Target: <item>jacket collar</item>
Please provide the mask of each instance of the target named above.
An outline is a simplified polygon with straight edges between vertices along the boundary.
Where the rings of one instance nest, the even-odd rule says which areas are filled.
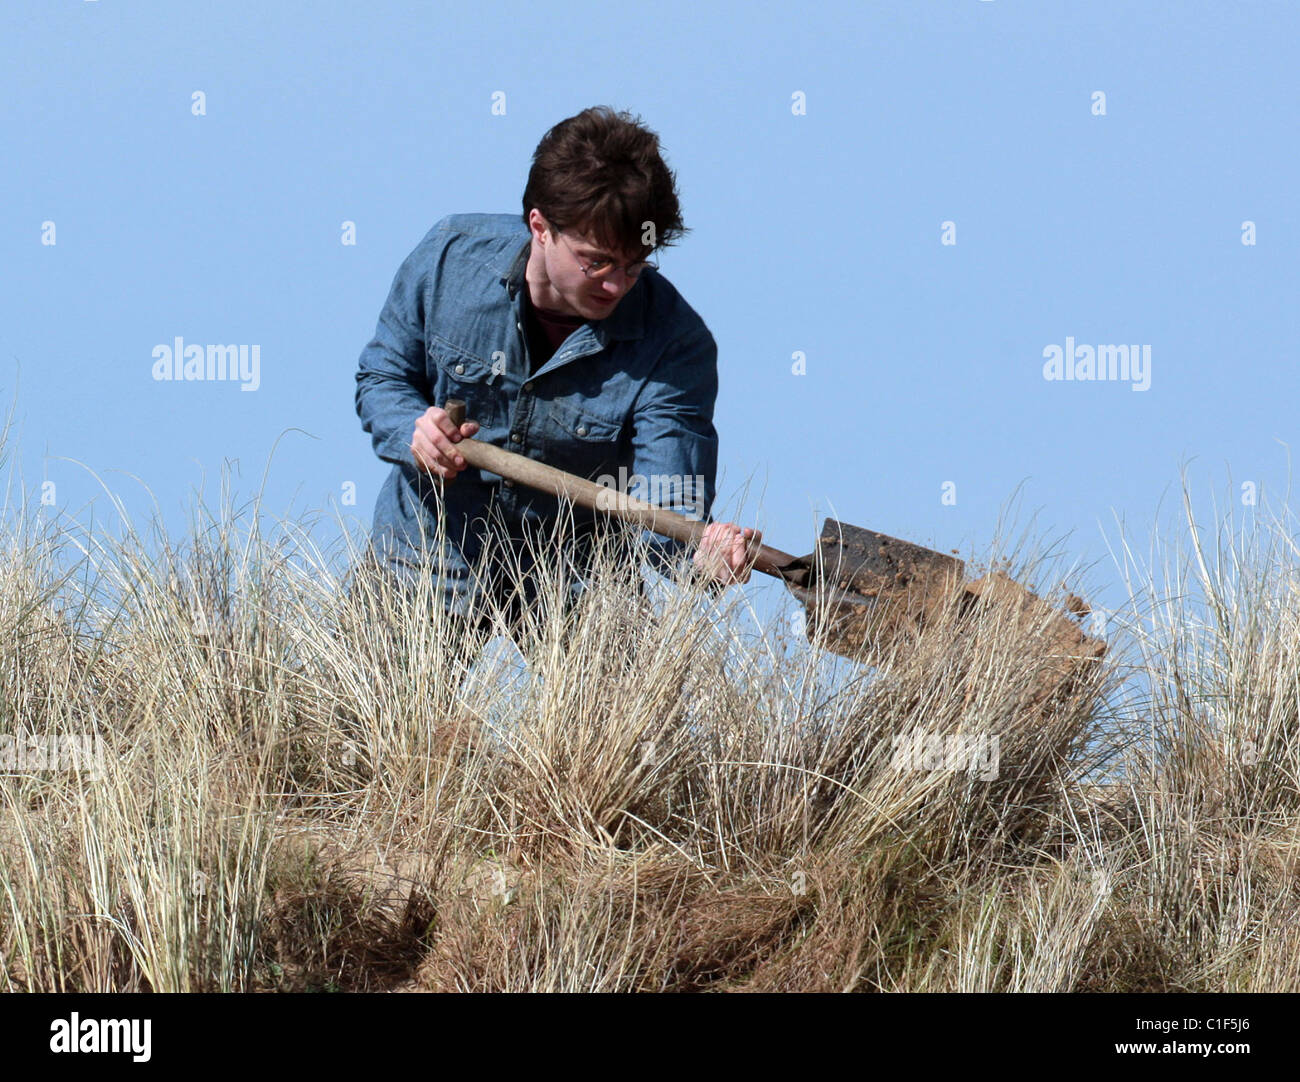
[[[614,310],[606,319],[590,321],[590,326],[603,347],[611,340],[634,340],[644,336],[645,288],[644,273],[617,305]],[[499,280],[506,289],[510,302],[514,303],[518,294],[526,287],[525,272],[531,248],[531,233],[519,250],[507,248],[497,268]]]

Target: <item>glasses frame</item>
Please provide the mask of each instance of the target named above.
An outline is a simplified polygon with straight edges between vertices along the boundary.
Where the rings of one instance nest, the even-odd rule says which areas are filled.
[[[659,263],[653,260],[639,260],[630,262],[621,266],[616,266],[613,261],[601,260],[593,260],[584,266],[581,258],[566,241],[565,245],[586,277],[590,280],[603,280],[611,276],[614,270],[621,269],[630,282],[635,282],[646,269],[658,269]],[[556,236],[562,238],[564,235],[562,231],[556,230]],[[599,267],[600,269],[593,275],[590,268]],[[639,268],[634,275],[629,268],[638,267]]]

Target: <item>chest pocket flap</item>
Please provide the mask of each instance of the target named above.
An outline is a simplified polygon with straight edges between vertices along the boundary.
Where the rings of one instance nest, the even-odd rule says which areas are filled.
[[[618,439],[622,429],[621,422],[612,421],[598,415],[585,408],[581,402],[573,404],[556,401],[550,404],[550,417],[555,427],[578,440],[591,443],[612,443]]]
[[[495,422],[500,411],[501,377],[489,364],[473,356],[446,345],[436,343],[429,348],[430,368],[430,381],[439,400],[433,404],[442,406],[447,398],[460,398],[466,402],[468,419],[485,426]]]

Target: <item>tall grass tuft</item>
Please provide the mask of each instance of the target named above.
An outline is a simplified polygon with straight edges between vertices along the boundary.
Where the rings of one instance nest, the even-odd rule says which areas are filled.
[[[1163,549],[1153,571],[1122,559],[1132,604],[1103,665],[1051,697],[1039,693],[1057,645],[1047,623],[994,606],[964,616],[955,609],[840,666],[826,667],[820,644],[752,633],[741,590],[713,597],[684,580],[644,590],[623,545],[603,546],[582,598],[566,612],[552,545],[529,555],[543,599],[516,647],[504,611],[476,638],[441,609],[432,569],[404,588],[385,576],[343,576],[291,525],[268,538],[257,517],[224,505],[214,517],[201,507],[182,545],[157,536],[85,537],[10,514],[0,570],[0,819],[0,986],[10,991],[521,990],[677,991],[1294,990],[1300,987],[1300,899],[1295,868],[1300,817],[1300,602],[1295,543],[1281,521],[1246,535],[1186,522],[1187,549]],[[1063,605],[1065,588],[1040,560],[991,552],[1018,580]]]

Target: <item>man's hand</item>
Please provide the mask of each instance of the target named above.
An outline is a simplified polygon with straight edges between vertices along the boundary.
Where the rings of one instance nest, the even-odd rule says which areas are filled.
[[[761,532],[750,528],[742,528],[736,524],[715,522],[706,526],[693,560],[694,565],[707,576],[724,584],[749,582],[753,563],[749,557],[746,543],[749,538],[756,544],[761,543]]]
[[[416,421],[411,447],[416,464],[421,469],[434,474],[445,481],[452,481],[466,466],[465,459],[455,451],[454,444],[477,433],[480,426],[475,422],[466,422],[457,429],[443,408],[431,405]]]

